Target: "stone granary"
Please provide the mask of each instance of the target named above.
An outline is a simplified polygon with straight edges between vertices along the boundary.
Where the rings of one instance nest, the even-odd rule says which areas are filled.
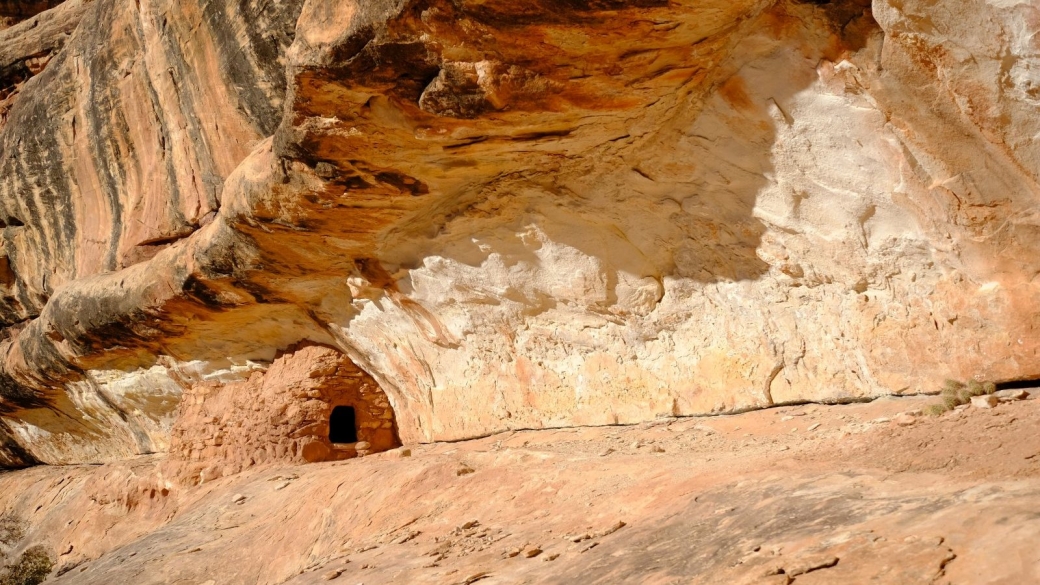
[[[251,466],[275,462],[288,463],[334,461],[387,450],[400,445],[393,408],[375,380],[339,351],[324,346],[308,345],[288,350],[273,362],[267,370],[254,372],[247,380],[229,383],[202,381],[184,393],[179,420],[173,428],[170,450],[175,474],[191,482],[201,482],[236,473]]]

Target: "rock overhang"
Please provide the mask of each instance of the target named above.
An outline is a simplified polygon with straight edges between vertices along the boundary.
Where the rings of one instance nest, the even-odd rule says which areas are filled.
[[[1020,254],[1030,243],[1009,233],[1029,229],[1019,218],[1035,192],[1028,146],[1009,147],[998,118],[963,108],[984,98],[1020,117],[1025,101],[1002,102],[974,86],[962,67],[950,82],[935,73],[952,62],[906,15],[928,7],[837,3],[746,3],[577,2],[542,6],[487,2],[312,3],[301,4],[292,47],[284,43],[286,86],[281,123],[272,137],[228,162],[213,222],[133,268],[96,278],[76,277],[8,347],[5,373],[45,403],[96,369],[153,368],[161,356],[175,361],[244,359],[306,339],[337,345],[379,382],[394,405],[405,441],[457,439],[510,428],[636,422],[657,416],[723,412],[794,400],[840,400],[925,389],[944,377],[974,375],[1003,379],[1036,375],[1031,306],[1036,296]],[[944,133],[912,102],[940,87],[941,118],[960,130]],[[1029,12],[989,8],[989,24],[1014,28]],[[114,443],[121,454],[135,448],[105,429],[79,442]],[[983,165],[971,163],[950,144],[981,145]],[[66,446],[47,450],[49,459],[91,457]],[[137,196],[130,181],[120,188],[129,202]],[[97,427],[134,426],[115,417]],[[964,43],[981,57],[991,47]],[[231,43],[227,51],[259,56]],[[92,153],[95,165],[113,154]]]

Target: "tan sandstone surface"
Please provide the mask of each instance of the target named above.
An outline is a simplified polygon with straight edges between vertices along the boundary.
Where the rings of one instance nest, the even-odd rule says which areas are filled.
[[[0,585],[38,583],[15,575],[54,567],[47,583],[177,585],[348,583],[945,584],[1040,584],[1040,399],[1023,389],[1040,378],[1040,3],[1015,0],[0,0]],[[921,414],[949,379],[963,381],[940,417]]]
[[[222,584],[387,583],[615,583],[838,584],[1022,584],[1040,581],[1040,399],[1001,404],[992,409],[967,408],[936,417],[906,416],[931,402],[922,398],[902,398],[840,406],[792,406],[731,416],[661,420],[635,426],[509,432],[467,442],[414,447],[406,458],[398,450],[347,461],[302,465],[268,464],[196,486],[179,484],[163,474],[169,462],[159,455],[102,466],[44,467],[0,474],[0,506],[5,520],[25,523],[24,537],[2,548],[11,557],[29,545],[42,544],[58,559],[54,583]]]
[[[337,349],[384,392],[404,444],[459,440],[514,429],[638,423],[664,416],[733,412],[795,401],[840,401],[937,390],[943,378],[1007,381],[1040,378],[1036,229],[1040,71],[1040,8],[1027,1],[584,0],[523,3],[494,0],[70,1],[0,31],[0,215],[3,249],[0,255],[0,464],[103,462],[170,450],[181,400],[207,384],[242,384],[303,341]]]

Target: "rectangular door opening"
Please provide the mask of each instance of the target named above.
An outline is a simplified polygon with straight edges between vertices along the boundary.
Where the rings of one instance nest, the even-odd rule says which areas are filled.
[[[354,407],[348,406],[337,406],[333,410],[330,416],[329,427],[329,439],[331,443],[337,443],[341,444],[352,443],[356,443],[358,439],[356,423],[356,415]]]

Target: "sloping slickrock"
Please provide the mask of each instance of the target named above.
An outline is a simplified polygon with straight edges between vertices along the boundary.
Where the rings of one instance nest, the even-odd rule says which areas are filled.
[[[56,560],[53,582],[79,585],[199,583],[312,585],[325,582],[376,585],[461,583],[483,573],[486,583],[674,583],[714,585],[822,585],[871,583],[893,585],[1036,583],[1040,577],[1038,506],[1040,502],[1040,400],[1017,402],[986,412],[968,410],[924,419],[912,428],[870,421],[927,404],[927,398],[903,398],[866,404],[804,407],[798,421],[783,421],[782,411],[763,411],[710,419],[668,420],[622,428],[571,428],[508,433],[461,443],[416,446],[412,458],[390,453],[335,463],[254,468],[236,476],[208,480],[200,486],[179,486],[165,473],[162,455],[99,466],[44,467],[0,474],[0,559],[29,545],[42,545]],[[824,424],[818,435],[790,432],[809,418]],[[24,527],[18,538],[3,538],[10,525]],[[610,444],[620,449],[609,457],[598,456]],[[625,444],[647,442],[647,448],[628,450]]]
[[[942,378],[1026,379],[1040,377],[1036,329],[1036,135],[1037,9],[1028,3],[834,2],[585,1],[517,3],[496,0],[267,3],[141,2],[141,8],[97,0],[76,33],[43,72],[27,82],[0,135],[0,190],[9,272],[1,308],[10,333],[0,371],[10,439],[42,461],[94,460],[166,448],[174,405],[187,383],[272,360],[277,351],[305,339],[338,347],[384,388],[406,443],[471,437],[509,428],[638,422],[660,416],[724,412],[801,400],[837,401],[934,389]],[[120,32],[113,42],[96,43],[97,30]]]

